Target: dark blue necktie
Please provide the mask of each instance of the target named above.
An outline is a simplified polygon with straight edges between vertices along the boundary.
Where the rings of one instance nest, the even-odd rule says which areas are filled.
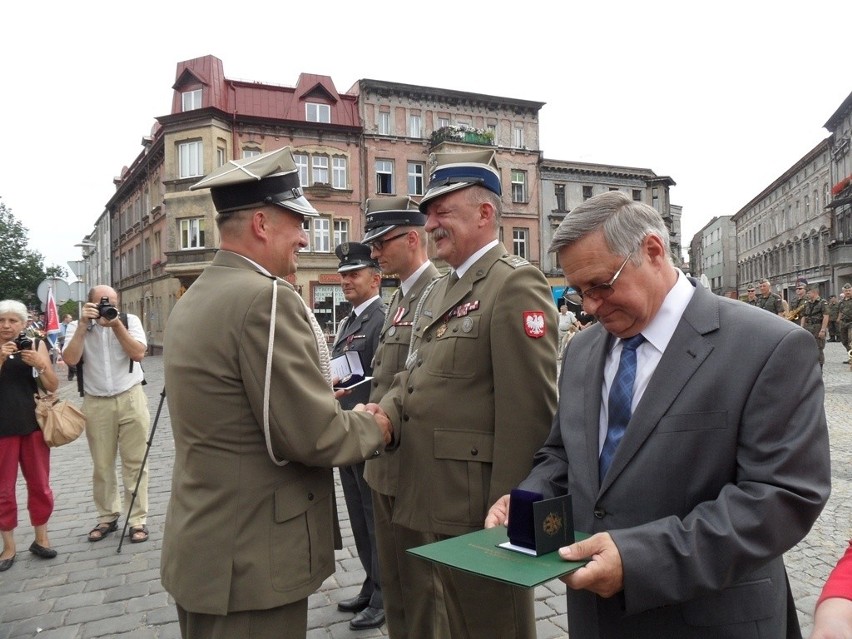
[[[631,416],[631,408],[633,396],[633,389],[636,373],[636,350],[645,338],[639,334],[622,341],[622,350],[618,368],[610,389],[608,401],[608,429],[599,460],[599,476],[602,481],[608,471],[616,450],[623,436]]]

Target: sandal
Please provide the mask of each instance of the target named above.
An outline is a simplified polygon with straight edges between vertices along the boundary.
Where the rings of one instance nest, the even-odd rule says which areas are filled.
[[[110,522],[102,522],[97,524],[88,534],[88,541],[93,542],[97,542],[103,540],[109,533],[116,531],[118,527],[117,519]]]
[[[139,543],[146,542],[149,537],[149,533],[146,524],[139,525],[130,527],[129,531],[130,543]]]

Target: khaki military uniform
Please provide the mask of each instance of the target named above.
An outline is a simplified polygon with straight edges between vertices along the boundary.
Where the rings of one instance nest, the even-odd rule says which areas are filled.
[[[477,260],[453,286],[448,275],[438,280],[417,310],[412,346],[405,371],[399,374],[380,404],[393,421],[400,464],[397,497],[392,518],[396,525],[446,538],[482,529],[489,506],[517,485],[531,469],[533,453],[545,442],[556,407],[556,382],[557,312],[543,273],[523,259],[511,255],[499,243]],[[536,636],[532,592],[441,567],[439,569],[452,635],[519,639]]]
[[[823,299],[818,297],[817,299],[805,302],[801,314],[801,325],[813,335],[816,340],[819,351],[819,360],[820,366],[824,366],[825,333],[822,332],[824,319],[828,314],[828,303]]]
[[[289,283],[263,274],[246,258],[222,249],[175,306],[169,318],[164,350],[165,386],[174,437],[174,466],[171,493],[163,537],[161,576],[163,586],[181,608],[192,613],[220,616],[239,611],[266,610],[305,600],[334,572],[334,466],[348,465],[372,456],[382,445],[382,434],[370,414],[342,410],[323,374],[317,341],[303,301]],[[264,383],[273,285],[278,287],[275,323],[276,339],[272,353],[269,401],[269,445],[263,433]],[[290,462],[279,467],[270,460],[270,453]]]
[[[384,455],[368,460],[365,465],[364,478],[372,490],[376,543],[388,632],[391,637],[400,637],[429,639],[449,636],[446,614],[430,614],[432,608],[443,612],[443,589],[433,564],[406,553],[405,549],[437,541],[437,536],[392,524],[399,472],[399,456],[396,451],[389,451]],[[404,296],[399,289],[392,298],[379,338],[379,344],[373,363],[370,401],[378,403],[390,388],[395,374],[404,369],[410,343],[415,308],[428,284],[440,274],[437,268],[431,262]]]

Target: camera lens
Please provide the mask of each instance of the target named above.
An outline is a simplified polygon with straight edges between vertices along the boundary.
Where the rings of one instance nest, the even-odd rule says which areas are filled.
[[[116,307],[110,306],[102,309],[101,312],[101,316],[108,320],[113,320],[118,317],[119,313]]]

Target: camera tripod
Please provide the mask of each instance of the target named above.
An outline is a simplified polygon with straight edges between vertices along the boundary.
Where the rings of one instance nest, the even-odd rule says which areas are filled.
[[[145,469],[151,446],[166,394],[164,387],[160,395],[160,399],[159,403],[146,445],[146,449],[134,489],[132,493],[131,500],[128,509],[118,547],[116,552],[121,553],[124,538],[127,532],[129,519],[134,503],[136,499],[142,475]]]

